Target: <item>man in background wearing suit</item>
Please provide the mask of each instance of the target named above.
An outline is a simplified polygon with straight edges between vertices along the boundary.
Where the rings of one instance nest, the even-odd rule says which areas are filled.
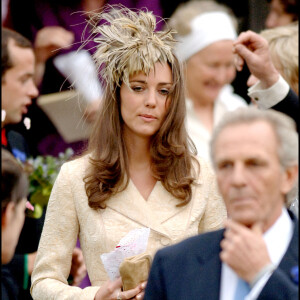
[[[258,34],[249,30],[241,33],[234,44],[233,51],[236,55],[236,65],[238,72],[243,69],[244,64],[247,64],[250,71],[259,81],[254,85],[248,89],[248,96],[254,99],[259,109],[267,109],[271,108],[284,113],[293,118],[297,125],[298,132],[299,130],[299,96],[294,92],[275,67],[272,61],[269,49],[268,41]]]
[[[1,146],[9,151],[20,161],[24,162],[29,158],[30,154],[29,148],[25,139],[20,133],[12,129],[11,125],[16,124],[22,121],[23,117],[27,112],[27,107],[32,104],[32,99],[38,96],[38,90],[34,81],[36,62],[35,53],[31,42],[15,31],[2,27],[1,47],[2,57],[1,75],[2,89],[2,99],[1,108],[2,112],[1,127]],[[16,252],[10,263],[2,266],[2,279],[5,280],[18,299],[31,299],[29,290],[30,286],[30,278],[33,268],[37,249],[44,221],[45,212],[42,218],[36,219],[26,216],[25,221],[16,250]],[[86,274],[86,270],[81,249],[75,248],[73,252],[73,263],[71,271],[74,281],[73,285],[79,285],[81,280]]]
[[[214,132],[211,143],[211,153],[220,192],[225,202],[229,218],[225,223],[225,229],[211,232],[190,238],[176,245],[158,251],[154,259],[150,273],[144,299],[208,300],[265,299],[280,300],[298,299],[298,222],[294,215],[286,209],[288,194],[294,186],[298,175],[298,137],[293,120],[281,113],[271,110],[264,111],[253,108],[243,108],[230,113],[221,122]]]

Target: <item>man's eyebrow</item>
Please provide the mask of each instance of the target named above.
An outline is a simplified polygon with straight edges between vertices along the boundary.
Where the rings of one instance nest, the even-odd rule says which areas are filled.
[[[32,72],[27,72],[25,73],[20,75],[20,78],[25,78],[34,77],[34,73]]]

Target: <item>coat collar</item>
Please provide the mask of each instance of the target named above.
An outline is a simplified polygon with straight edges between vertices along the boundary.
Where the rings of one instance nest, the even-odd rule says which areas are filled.
[[[163,224],[184,210],[189,209],[189,204],[182,207],[175,207],[180,202],[169,193],[165,189],[159,181],[157,181],[151,193],[146,201],[139,192],[131,180],[130,179],[127,188],[123,191],[111,197],[107,203],[107,207],[121,214],[144,227],[148,227],[152,230],[157,232],[164,236],[170,237],[169,228]],[[170,204],[171,209],[166,210],[166,213],[162,216],[156,212],[156,210],[152,208],[155,207],[155,203],[161,203],[163,200]]]
[[[212,246],[208,246],[207,251],[201,253],[198,251],[197,255],[197,259],[199,262],[199,268],[205,270],[205,280],[198,284],[203,286],[198,288],[199,292],[201,292],[203,299],[219,299],[220,288],[221,282],[221,275],[222,263],[219,256],[221,251],[220,243],[224,236],[224,229],[206,233],[200,235],[198,239],[199,244],[198,249],[203,249],[203,244]],[[207,284],[209,281],[209,287],[213,288],[208,288]]]

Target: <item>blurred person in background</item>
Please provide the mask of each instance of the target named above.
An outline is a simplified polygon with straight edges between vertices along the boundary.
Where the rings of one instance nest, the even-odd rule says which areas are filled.
[[[215,129],[211,142],[211,154],[219,189],[227,208],[228,218],[225,222],[225,229],[202,234],[195,236],[175,245],[162,249],[157,252],[152,264],[145,294],[145,300],[164,300],[171,299],[186,300],[242,300],[255,299],[298,300],[299,268],[298,264],[299,236],[298,220],[292,212],[288,210],[287,195],[295,184],[298,177],[298,152],[299,140],[294,121],[284,114],[273,110],[260,110],[254,107],[236,109],[234,112],[227,113]],[[184,277],[177,276],[184,273]]]
[[[256,105],[261,109],[266,109],[271,108],[284,113],[293,118],[297,125],[297,130],[299,130],[299,97],[275,67],[272,61],[269,49],[268,41],[260,35],[252,31],[249,30],[245,32],[242,32],[234,43],[233,51],[235,54],[235,63],[238,71],[242,70],[246,63],[252,75],[254,75],[259,81],[249,88],[248,93],[249,97],[255,100]]]
[[[2,112],[1,129],[1,143],[2,147],[9,151],[19,160],[23,163],[30,157],[30,152],[27,141],[21,134],[11,129],[12,125],[21,122],[24,114],[26,114],[28,106],[31,105],[32,99],[38,95],[38,90],[35,84],[34,78],[35,74],[35,54],[31,42],[20,34],[12,30],[2,27],[1,44],[1,54],[2,58],[1,73],[1,79],[2,85],[1,94],[2,98],[1,107]],[[12,278],[14,278],[15,290],[20,290],[20,300],[31,299],[29,291],[29,280],[32,272],[37,249],[44,221],[45,210],[43,216],[38,219],[34,219],[27,216],[16,248],[16,253],[10,263],[3,267],[6,269],[6,274],[10,273]],[[74,267],[72,271],[74,279],[74,284],[80,284],[81,279],[86,275],[86,271],[81,250],[78,248],[73,249]]]
[[[21,165],[10,152],[2,148],[1,151],[1,262],[2,266],[1,271],[1,300],[14,300],[18,299],[18,291],[15,287],[11,277],[6,268],[2,267],[12,260],[19,237],[24,221],[28,190],[28,181],[27,176]]]
[[[284,26],[281,26],[270,29],[263,30],[260,35],[268,41],[270,54],[273,64],[280,74],[294,91],[299,96],[299,32],[299,26],[298,21]],[[247,83],[249,87],[253,86],[258,80],[253,74],[249,78]]]
[[[184,64],[185,75],[187,116],[186,123],[188,132],[197,149],[198,155],[210,161],[209,150],[209,143],[213,129],[226,112],[234,110],[239,107],[247,106],[246,101],[234,93],[230,84],[235,77],[236,73],[234,62],[234,56],[232,52],[233,41],[237,38],[236,30],[237,26],[237,22],[230,9],[223,5],[219,4],[214,1],[190,1],[180,5],[171,17],[168,23],[169,26],[177,31],[176,39],[178,40],[175,50],[178,57]]]
[[[293,22],[298,20],[299,8],[299,4],[298,0],[268,0],[269,6],[269,10],[265,23],[266,28],[272,28],[280,26],[286,25]]]
[[[237,52],[245,59],[248,66],[252,73],[248,80],[249,90],[249,95],[253,104],[261,109],[265,109],[272,108],[285,113],[295,120],[299,130],[299,114],[298,79],[298,22],[262,31],[260,35],[250,31],[241,34],[235,45],[244,46]],[[299,212],[299,190],[296,184],[288,196],[288,206],[295,214],[298,218]],[[237,50],[235,46],[234,51]]]

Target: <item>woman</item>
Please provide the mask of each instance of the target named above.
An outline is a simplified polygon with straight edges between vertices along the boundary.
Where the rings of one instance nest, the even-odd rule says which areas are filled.
[[[233,93],[233,88],[229,85],[235,77],[234,57],[232,51],[233,42],[236,37],[236,21],[228,8],[213,1],[190,1],[179,6],[169,21],[169,26],[177,31],[177,38],[179,41],[176,46],[176,53],[185,66],[187,100],[186,98],[187,112],[187,130],[197,149],[198,155],[210,160],[209,151],[209,143],[212,131],[215,126],[226,112],[230,111],[242,106],[246,106],[246,102],[239,96]]]
[[[31,293],[34,299],[57,299],[62,295],[67,299],[142,299],[144,285],[128,291],[121,291],[121,279],[110,282],[101,261],[100,255],[112,251],[129,231],[142,227],[151,228],[146,252],[153,254],[161,247],[172,244],[194,234],[222,227],[226,212],[223,202],[216,190],[215,179],[211,170],[203,160],[197,160],[189,150],[187,134],[184,126],[185,112],[185,103],[180,65],[173,51],[174,40],[170,31],[155,32],[156,21],[152,13],[140,11],[138,14],[122,7],[109,13],[103,12],[100,16],[103,25],[94,29],[101,34],[95,58],[106,84],[105,95],[90,139],[88,152],[82,157],[64,164],[54,186],[48,205],[46,219],[33,272]],[[67,286],[66,281],[70,268],[70,251],[74,247],[78,234],[92,286],[81,290],[75,287]]]
[[[2,245],[1,254],[1,261],[2,265],[9,263],[13,257],[24,221],[25,217],[25,211],[28,189],[28,182],[27,177],[20,164],[8,151],[2,148],[1,153],[1,172],[2,176],[1,183],[1,247]],[[2,284],[1,282],[2,299],[17,299],[16,285],[7,269],[2,269]]]

